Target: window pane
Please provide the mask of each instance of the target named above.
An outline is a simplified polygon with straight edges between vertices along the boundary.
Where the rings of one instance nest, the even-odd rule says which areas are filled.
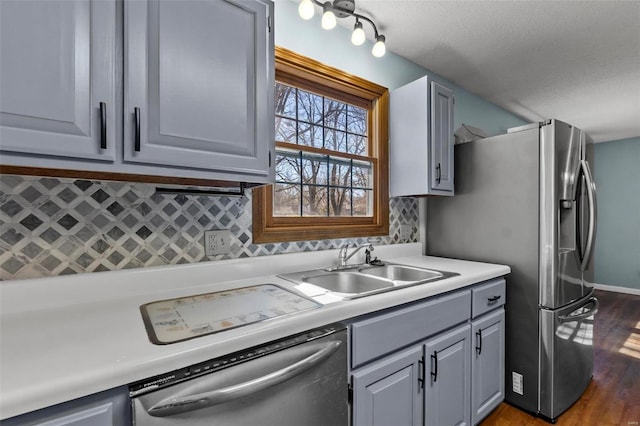
[[[298,138],[298,144],[308,146],[319,148],[323,148],[323,130],[321,126],[312,125],[304,122],[299,123],[300,126]]]
[[[351,165],[349,160],[344,160],[332,159],[329,164],[330,182],[330,186],[340,186],[351,187]]]
[[[275,92],[275,114],[278,115],[295,119],[296,115],[296,89],[292,87],[280,83],[276,83]]]
[[[341,131],[330,129],[326,129],[325,138],[326,138],[325,147],[327,149],[342,152],[347,152],[347,148],[346,144],[347,140],[346,133]]]
[[[326,187],[316,187],[307,185],[303,185],[303,216],[327,216],[327,191]]]
[[[322,185],[326,186],[327,182],[327,163],[326,159],[315,159],[303,158],[302,162],[303,166],[302,170],[303,176],[303,183],[307,184],[318,185]]]
[[[347,105],[343,103],[338,101],[325,98],[324,107],[324,125],[329,128],[341,130],[346,130],[347,112]]]
[[[363,135],[367,135],[367,112],[365,109],[359,108],[351,105],[347,105],[347,132]]]
[[[273,199],[273,213],[277,216],[300,216],[300,189],[299,185],[283,184],[275,183],[273,187],[274,194]]]
[[[323,97],[302,90],[298,90],[298,120],[305,121],[310,123],[322,125]]]
[[[288,119],[279,117],[275,117],[275,137],[277,141],[293,143],[296,144],[296,124],[295,120]]]
[[[353,189],[353,216],[371,216],[372,207],[371,190],[359,190]]]
[[[329,207],[331,216],[351,216],[351,190],[346,188],[330,188],[329,192],[330,200]]]
[[[364,165],[354,164],[353,169],[353,188],[371,188],[372,177],[371,174],[372,169],[371,165]]]
[[[348,149],[345,151],[349,153],[365,156],[368,155],[368,140],[366,136],[357,135],[353,134],[347,134],[347,141]]]
[[[299,157],[294,153],[285,153],[279,152],[276,157],[276,181],[288,183],[299,183],[301,179],[300,174],[300,164]]]

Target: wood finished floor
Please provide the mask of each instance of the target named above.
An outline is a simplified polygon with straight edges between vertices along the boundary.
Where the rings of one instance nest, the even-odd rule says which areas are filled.
[[[583,395],[573,406],[559,417],[556,424],[560,426],[607,426],[611,425],[640,426],[640,296],[596,290],[596,295],[601,303],[594,325],[594,372],[593,379]],[[503,402],[495,411],[482,422],[480,426],[535,425],[550,425],[543,420],[532,416]]]

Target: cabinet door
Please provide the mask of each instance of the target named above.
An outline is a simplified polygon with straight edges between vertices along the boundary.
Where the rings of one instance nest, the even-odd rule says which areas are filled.
[[[125,2],[125,88],[124,157],[127,161],[247,174],[270,175],[270,150],[274,145],[273,93],[274,89],[273,36],[270,22],[274,5],[270,1],[203,0],[140,0]]]
[[[57,405],[1,421],[3,426],[121,426],[132,425],[130,403],[127,386],[109,390]]]
[[[116,111],[114,82],[115,60],[115,1],[111,0],[58,0],[36,1],[2,0],[0,4],[0,60],[2,67],[0,78],[0,150],[7,152],[80,158],[113,161],[116,153],[115,115]]]
[[[471,366],[472,376],[472,386],[471,399],[473,424],[477,424],[493,410],[504,398],[504,344],[505,340],[504,327],[504,309],[500,309],[494,312],[485,315],[472,322],[472,336],[474,343]]]
[[[426,378],[425,401],[425,426],[458,425],[470,425],[470,419],[470,325],[465,325],[448,332],[444,333],[426,342],[424,346],[425,352],[425,359],[428,366]]]
[[[431,82],[431,146],[430,159],[431,165],[430,172],[430,183],[431,189],[443,191],[449,191],[453,194],[454,188],[454,136],[453,124],[454,98],[453,91],[435,82]]]
[[[422,386],[420,366],[422,359],[422,347],[418,346],[387,357],[366,367],[359,369],[353,375],[353,426],[417,426],[422,424]]]

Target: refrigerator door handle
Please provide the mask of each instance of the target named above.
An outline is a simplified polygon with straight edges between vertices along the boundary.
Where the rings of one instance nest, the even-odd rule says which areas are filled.
[[[558,317],[559,322],[563,323],[584,320],[594,315],[598,312],[599,302],[597,298],[591,297],[587,302],[575,310],[571,313],[567,315],[563,315]],[[578,314],[574,314],[572,313],[585,307],[590,304],[593,306],[586,312]]]
[[[588,224],[588,232],[585,250],[581,260],[581,270],[583,271],[587,269],[593,256],[593,249],[595,244],[595,240],[597,217],[597,205],[595,189],[595,184],[593,180],[589,165],[586,160],[581,160],[580,165],[581,171],[586,183],[586,189],[588,200],[589,217]]]

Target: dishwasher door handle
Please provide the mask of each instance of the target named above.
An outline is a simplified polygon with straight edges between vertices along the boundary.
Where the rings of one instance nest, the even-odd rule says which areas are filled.
[[[303,359],[289,366],[260,377],[241,383],[226,387],[183,397],[169,397],[158,402],[148,410],[149,415],[156,417],[165,417],[201,409],[223,403],[255,393],[288,380],[293,377],[300,374],[325,360],[334,354],[340,345],[341,341],[330,341],[325,344],[322,349]]]

